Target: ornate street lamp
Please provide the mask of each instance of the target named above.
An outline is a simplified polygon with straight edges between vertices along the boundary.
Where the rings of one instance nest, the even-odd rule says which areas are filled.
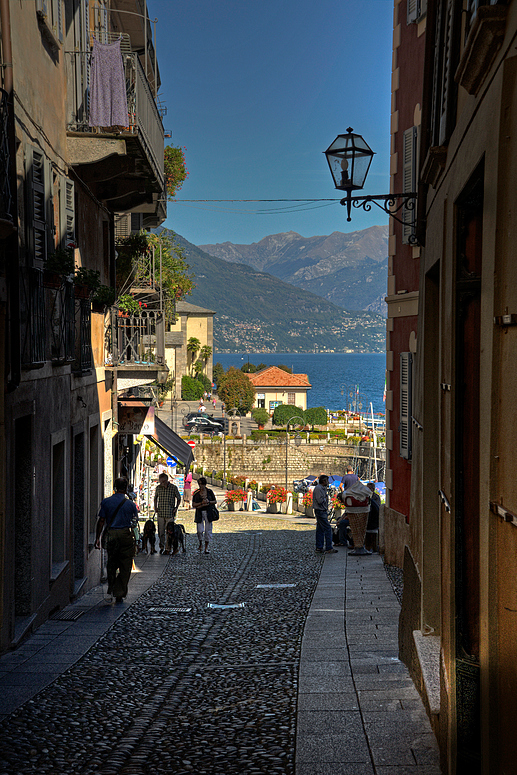
[[[299,426],[297,431],[300,431],[305,426],[305,421],[302,417],[298,416],[293,416],[288,420],[286,428],[286,445],[285,468],[285,487],[287,491],[288,485],[288,455],[289,433],[289,426]],[[294,441],[296,446],[299,447],[302,441],[301,435],[297,432]]]
[[[417,193],[390,194],[352,197],[352,191],[363,189],[374,153],[362,136],[354,133],[352,127],[347,127],[347,134],[342,134],[337,137],[324,153],[327,159],[334,182],[336,188],[347,193],[346,197],[341,200],[340,204],[347,207],[347,221],[351,221],[351,211],[352,205],[356,208],[361,208],[366,211],[370,211],[373,202],[388,215],[404,225],[414,225],[414,221],[410,224],[406,216],[403,221],[394,214],[404,207],[406,215],[408,211],[415,211]],[[416,242],[416,238],[410,238],[409,242]]]

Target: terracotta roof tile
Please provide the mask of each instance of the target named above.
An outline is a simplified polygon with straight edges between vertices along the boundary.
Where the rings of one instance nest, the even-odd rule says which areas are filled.
[[[270,366],[258,372],[246,374],[256,388],[261,387],[311,387],[307,374],[289,374],[283,370],[275,366]]]

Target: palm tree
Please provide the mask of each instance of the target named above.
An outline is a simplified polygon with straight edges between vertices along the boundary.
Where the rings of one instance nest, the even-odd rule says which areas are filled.
[[[212,349],[209,345],[204,345],[200,350],[200,358],[204,361],[205,367],[206,368],[207,363],[209,359],[212,354]]]
[[[191,356],[191,375],[192,371],[193,364],[196,358],[196,356],[199,351],[201,347],[201,343],[199,339],[195,337],[190,337],[187,343],[187,351]]]

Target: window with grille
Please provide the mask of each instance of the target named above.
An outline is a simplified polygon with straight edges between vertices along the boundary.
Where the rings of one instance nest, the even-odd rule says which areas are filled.
[[[288,395],[288,404],[291,405],[295,405],[295,398],[296,394],[293,392],[289,392]]]

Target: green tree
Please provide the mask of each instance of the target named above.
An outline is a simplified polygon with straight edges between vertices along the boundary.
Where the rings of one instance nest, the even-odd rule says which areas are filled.
[[[314,407],[308,408],[305,412],[305,419],[307,423],[311,425],[313,431],[315,425],[327,425],[327,412],[325,407]]]
[[[203,362],[204,362],[205,368],[209,359],[212,354],[212,349],[213,348],[208,345],[204,345],[200,350],[199,355]]]
[[[191,374],[193,370],[194,362],[199,351],[201,347],[201,343],[199,339],[195,337],[190,337],[187,343],[187,351],[190,355],[190,360]]]
[[[202,382],[187,375],[182,376],[181,389],[181,396],[183,400],[199,400],[203,395],[205,388]]]
[[[289,374],[292,374],[292,368],[282,364],[280,364],[279,363],[278,368]]]
[[[216,384],[218,386],[222,377],[223,377],[225,373],[222,364],[218,361],[213,367],[213,380]]]
[[[273,415],[273,424],[277,426],[285,426],[292,417],[299,417],[305,423],[305,417],[304,410],[298,407],[292,405],[280,404],[275,409]]]
[[[255,397],[255,390],[248,377],[239,370],[231,366],[218,383],[218,395],[221,401],[224,403],[227,410],[233,409],[237,409],[242,413],[247,413],[252,409]]]

